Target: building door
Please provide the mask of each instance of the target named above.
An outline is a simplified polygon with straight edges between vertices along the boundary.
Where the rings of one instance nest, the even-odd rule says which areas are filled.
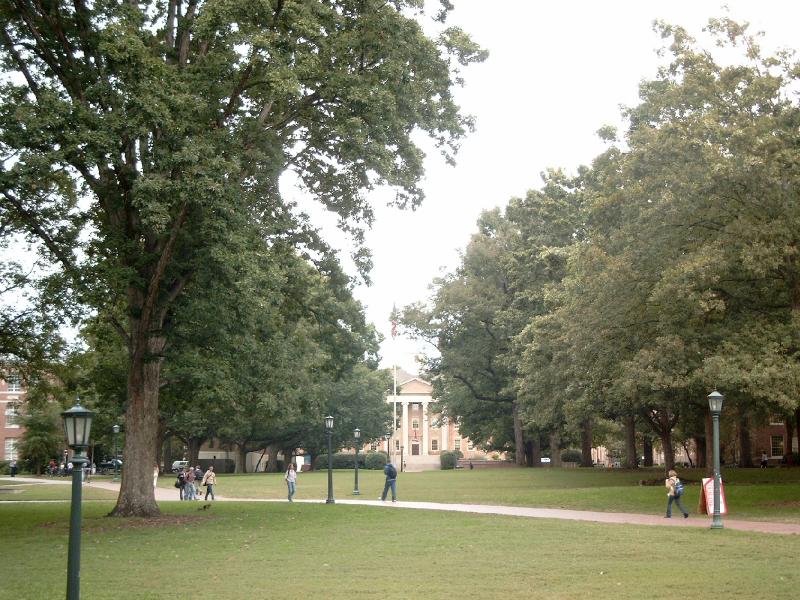
[[[420,453],[420,446],[418,442],[413,442],[412,445],[411,450],[411,454],[414,456],[418,456]]]

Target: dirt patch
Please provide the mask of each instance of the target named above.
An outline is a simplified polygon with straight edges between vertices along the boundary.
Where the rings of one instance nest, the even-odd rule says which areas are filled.
[[[800,509],[800,500],[789,500],[785,501],[779,501],[760,503],[760,506],[775,508],[789,508]]]

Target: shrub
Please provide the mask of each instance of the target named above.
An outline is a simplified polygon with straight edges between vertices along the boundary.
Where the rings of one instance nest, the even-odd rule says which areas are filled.
[[[0,474],[9,474],[10,470],[9,465],[10,465],[10,461],[2,460],[0,460]]]
[[[561,452],[561,458],[562,462],[569,462],[580,463],[582,460],[582,455],[581,451],[574,449],[566,449]]]
[[[387,462],[387,456],[381,452],[371,451],[363,455],[364,463],[364,468],[372,470],[382,470]],[[359,457],[361,460],[362,456]]]
[[[355,469],[355,453],[335,453],[333,456],[333,469]],[[321,454],[314,460],[315,469],[320,470],[328,469],[328,454]],[[365,455],[359,453],[359,468],[364,468],[365,462]]]
[[[455,469],[461,454],[459,451],[445,451],[440,454],[440,462],[442,470],[446,470]]]

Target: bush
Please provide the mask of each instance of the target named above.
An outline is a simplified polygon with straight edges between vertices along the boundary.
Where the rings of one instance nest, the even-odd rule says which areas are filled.
[[[461,455],[461,451],[445,451],[440,453],[440,462],[442,470],[450,470],[455,468]]]
[[[0,460],[0,474],[5,474],[3,475],[9,474],[10,470],[10,461],[2,460]]]
[[[382,470],[387,462],[387,456],[381,452],[375,452],[371,451],[364,455],[364,468],[371,470]]]
[[[566,449],[561,452],[561,458],[562,462],[566,462],[581,463],[582,459],[582,455],[581,451],[574,449]]]
[[[335,453],[333,456],[333,469],[355,469],[355,453]],[[317,470],[325,470],[328,466],[328,454],[320,454],[314,462],[315,468]],[[365,454],[359,454],[359,468],[364,468],[365,464]]]

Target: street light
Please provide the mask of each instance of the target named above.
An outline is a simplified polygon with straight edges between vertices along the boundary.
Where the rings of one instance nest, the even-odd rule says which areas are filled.
[[[118,452],[118,435],[120,431],[120,426],[115,424],[112,428],[114,435],[114,476],[113,480],[118,482],[119,478]]]
[[[360,495],[358,483],[358,452],[361,434],[360,429],[356,428],[353,433],[355,441],[355,484],[353,492],[353,495]]]
[[[391,440],[392,434],[392,430],[390,427],[387,431],[386,437],[387,445],[387,463],[391,463],[392,461],[391,457],[392,453],[390,447]]]
[[[713,458],[714,464],[713,497],[713,513],[711,529],[723,529],[723,524],[721,519],[720,510],[720,433],[719,429],[720,417],[724,396],[716,390],[708,395],[709,408],[712,414],[713,426]]]
[[[89,445],[89,439],[92,421],[93,413],[80,405],[80,399],[76,397],[76,405],[68,410],[61,413],[68,445],[73,449],[74,454],[73,458],[72,487],[68,557],[68,569],[67,600],[79,600],[80,594],[80,553],[82,485],[82,474],[83,466],[88,462],[84,454]]]
[[[332,438],[334,418],[330,415],[325,418],[325,425],[328,441],[328,496],[326,500],[326,504],[334,504],[335,502],[333,495],[333,484],[332,471],[333,467],[332,448]]]

